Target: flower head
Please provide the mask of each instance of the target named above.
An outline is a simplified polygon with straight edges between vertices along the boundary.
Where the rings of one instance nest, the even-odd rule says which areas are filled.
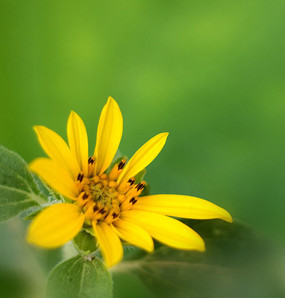
[[[146,182],[136,182],[136,175],[149,165],[161,151],[167,139],[168,133],[161,133],[153,137],[138,150],[128,162],[123,158],[107,171],[117,151],[121,139],[123,128],[123,121],[120,109],[115,100],[110,97],[102,111],[99,122],[95,149],[92,156],[88,156],[88,140],[85,126],[82,120],[75,112],[71,112],[67,125],[68,145],[58,134],[43,126],[36,126],[35,129],[40,143],[49,158],[37,158],[30,164],[30,168],[36,173],[52,188],[67,198],[66,203],[57,203],[46,208],[37,216],[31,224],[28,231],[28,241],[39,246],[47,248],[54,248],[62,245],[74,238],[83,227],[92,230],[107,265],[112,266],[120,261],[123,256],[122,240],[150,252],[154,249],[153,238],[169,246],[179,249],[196,250],[203,251],[205,247],[204,242],[200,236],[188,226],[169,216],[197,219],[209,219],[218,218],[231,222],[232,218],[227,211],[207,201],[195,197],[176,195],[159,195],[141,196]]]

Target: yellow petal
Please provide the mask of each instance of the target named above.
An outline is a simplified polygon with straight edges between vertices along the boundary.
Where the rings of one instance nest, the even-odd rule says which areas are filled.
[[[160,152],[164,146],[168,135],[168,133],[160,133],[152,138],[139,149],[133,156],[127,164],[119,177],[117,182],[118,184],[128,180],[129,178],[134,176],[150,164],[156,157]]]
[[[153,195],[139,198],[138,202],[133,206],[133,209],[153,212],[160,213],[166,215],[185,218],[198,219],[213,219],[217,218],[222,219],[228,222],[232,222],[232,218],[230,214],[224,209],[212,203],[202,199],[194,197],[189,196],[177,195]]]
[[[55,132],[43,126],[35,126],[34,129],[38,137],[40,144],[49,157],[53,160],[60,166],[66,169],[70,174],[74,178],[76,178],[79,172],[79,167],[77,162],[64,140]]]
[[[28,232],[27,239],[29,242],[45,248],[55,248],[60,246],[64,244],[74,238],[81,229],[83,225],[85,218],[84,214],[81,213],[81,209],[76,205],[65,203],[61,203],[59,204],[55,204],[46,208],[38,215],[35,218],[29,227]]]
[[[148,233],[141,227],[135,224],[130,221],[119,219],[114,222],[114,226],[120,238],[128,242],[133,245],[137,246],[149,252],[153,252],[154,246],[153,241],[149,233]]]
[[[116,264],[122,259],[123,255],[123,248],[121,242],[115,231],[111,228],[112,227],[104,222],[97,224],[93,221],[93,226],[94,232],[103,255],[106,263],[108,267],[110,267]]]
[[[56,163],[52,160],[48,158],[38,158],[31,162],[29,166],[31,170],[37,174],[51,187],[58,192],[67,197],[71,199],[75,199],[78,195],[78,189],[69,174]]]
[[[121,112],[119,107],[117,103],[113,98],[109,97],[108,100],[101,113],[97,131],[97,136],[96,145],[94,153],[96,161],[96,173],[99,175],[103,173],[108,167],[112,161],[117,151],[122,136],[123,128],[123,120]]]
[[[203,239],[194,231],[186,225],[175,219],[159,214],[148,212],[136,210],[129,210],[121,213],[121,218],[132,222],[143,227],[152,237],[165,244],[171,247],[181,249],[186,249],[204,251],[205,247]]]
[[[88,139],[86,129],[84,123],[78,114],[73,111],[70,114],[68,121],[67,128],[67,132],[69,145],[70,149],[74,156],[77,160],[80,168],[84,173],[86,177],[88,174]]]

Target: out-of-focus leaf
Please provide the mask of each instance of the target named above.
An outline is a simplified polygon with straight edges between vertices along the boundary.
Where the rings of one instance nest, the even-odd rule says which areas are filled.
[[[146,169],[144,169],[138,173],[135,177],[135,182],[138,183],[142,181],[146,173]]]
[[[30,221],[34,219],[45,207],[43,208],[37,208],[33,211],[29,212],[28,215],[23,217],[24,220],[26,220]]]
[[[114,285],[113,293],[114,291],[114,298],[134,298],[132,297],[139,298],[157,298],[157,296],[148,288],[144,285],[136,275],[132,274],[132,272],[127,270],[123,271],[125,272],[112,272],[112,276]],[[187,298],[189,297],[184,297]]]
[[[73,240],[73,242],[77,250],[83,254],[85,254],[87,255],[97,250],[96,240],[94,236],[84,230],[81,230],[76,236]]]
[[[105,298],[112,297],[112,280],[108,271],[102,262],[102,261],[94,257],[88,257],[76,256],[57,265],[49,275],[47,287],[46,298],[100,298],[104,297]]]
[[[29,277],[14,270],[13,270],[6,268],[5,269],[1,268],[0,269],[0,296],[4,298],[34,298],[36,297],[33,292],[33,286],[32,282],[29,278]]]
[[[123,245],[124,251],[124,256],[123,260],[126,261],[140,259],[143,257],[144,257],[148,254],[147,253],[146,251],[139,248],[135,246],[129,245],[124,243],[124,247]]]
[[[282,279],[279,271],[277,273],[278,259],[276,265],[277,252],[269,243],[255,233],[251,228],[239,223],[229,224],[219,220],[205,221],[193,221],[187,220],[186,223],[188,224],[202,236],[206,244],[206,252],[202,253],[198,252],[177,250],[158,244],[154,253],[139,260],[128,261],[119,265],[116,271],[130,271],[136,275],[159,297],[184,297],[207,298],[211,297],[224,298],[232,297],[257,298],[285,297],[285,292],[282,288]]]
[[[22,295],[27,298],[43,298],[42,294],[47,276],[51,269],[62,260],[61,248],[51,250],[47,250],[31,246],[26,242],[25,235],[27,223],[18,218],[13,218],[13,219],[0,225],[0,237],[1,241],[0,250],[0,282],[4,283],[0,287],[0,297],[2,298],[10,297],[9,295],[5,296],[4,292],[11,293],[11,297],[15,298],[22,297]],[[23,288],[17,279],[19,275],[25,284],[29,282],[28,293],[26,293],[26,289]],[[16,292],[16,287],[20,287],[21,294],[17,294],[13,295],[12,293]],[[11,282],[11,286],[5,284]],[[2,288],[7,289],[2,292]],[[14,283],[15,289],[12,289]],[[6,281],[5,274],[8,280]]]
[[[28,169],[27,165],[23,159],[18,155],[2,146],[0,146],[0,222],[6,221],[33,206],[37,206],[47,203],[48,199],[39,189],[32,174]]]

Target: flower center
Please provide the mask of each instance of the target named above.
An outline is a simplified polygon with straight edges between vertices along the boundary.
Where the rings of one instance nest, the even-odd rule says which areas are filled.
[[[83,173],[79,173],[77,179],[77,183],[80,190],[81,191],[77,199],[77,203],[85,214],[86,224],[90,225],[94,221],[104,221],[109,224],[118,219],[122,210],[129,210],[137,202],[138,198],[145,186],[145,182],[143,181],[135,185],[135,179],[131,178],[126,182],[121,183],[118,185],[116,181],[121,173],[127,160],[123,160],[115,165],[108,175],[104,173],[99,176],[93,174],[95,162],[92,157],[88,159],[89,167],[89,177],[84,177]]]
[[[117,199],[116,190],[114,187],[111,187],[107,185],[106,186],[101,182],[95,184],[91,182],[90,186],[89,184],[90,191],[93,201],[99,204],[100,203],[107,207],[111,207],[112,205],[112,201],[113,199]]]

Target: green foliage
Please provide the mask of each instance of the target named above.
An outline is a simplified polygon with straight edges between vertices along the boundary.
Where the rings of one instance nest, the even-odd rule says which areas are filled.
[[[0,250],[0,298],[43,298],[42,294],[48,273],[57,264],[61,261],[63,256],[60,249],[47,250],[38,248],[30,245],[26,242],[25,234],[27,222],[23,221],[18,216],[0,225],[0,237],[1,241]]]
[[[104,297],[105,298],[112,297],[112,280],[108,271],[100,260],[94,257],[87,257],[77,256],[63,262],[56,266],[49,276],[47,288],[46,298],[100,298]]]
[[[229,224],[219,220],[209,221],[192,221],[188,220],[185,222],[192,227],[202,236],[206,243],[207,250],[203,253],[200,252],[177,250],[156,243],[156,249],[153,254],[149,254],[142,258],[120,264],[118,270],[122,269],[120,272],[132,272],[159,297],[193,297],[197,298],[212,297],[216,297],[223,298],[232,297],[236,298],[241,297],[249,298],[256,297],[262,298],[275,297],[284,297],[285,293],[282,289],[281,278],[279,273],[273,265],[277,260],[278,253],[267,241],[260,237],[250,228],[240,223]]]
[[[1,297],[10,298],[26,298],[33,297],[32,286],[31,282],[27,277],[22,274],[21,274],[15,270],[13,270],[5,268],[5,269],[1,268],[0,271],[0,289]]]
[[[146,169],[144,169],[141,171],[137,174],[136,174],[135,178],[135,182],[138,183],[139,183],[143,180],[146,173]]]
[[[33,211],[29,209],[28,211],[28,215],[23,217],[24,220],[26,220],[30,221],[34,219],[41,211],[43,211],[44,208],[39,208],[35,207],[38,208]]]
[[[81,230],[73,240],[73,242],[77,250],[81,253],[86,255],[91,253],[97,250],[96,240],[94,236],[84,230]]]
[[[40,206],[48,202],[48,197],[44,194],[42,192],[39,187],[40,181],[36,182],[33,175],[28,169],[27,165],[23,159],[18,155],[2,146],[0,146],[0,222],[8,220],[13,217],[34,206]]]

